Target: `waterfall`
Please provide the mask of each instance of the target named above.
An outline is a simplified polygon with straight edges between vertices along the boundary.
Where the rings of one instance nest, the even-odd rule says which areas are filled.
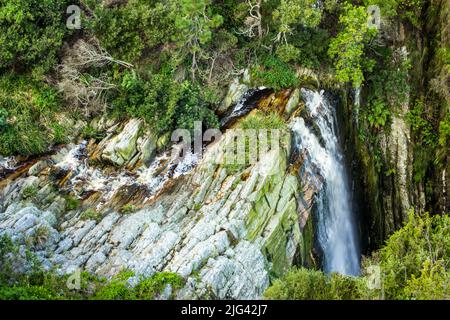
[[[349,275],[358,275],[360,270],[359,249],[349,190],[349,184],[342,152],[339,143],[335,113],[335,109],[323,95],[323,93],[302,89],[302,95],[306,104],[306,111],[315,125],[314,129],[307,126],[303,118],[295,118],[290,125],[294,135],[294,141],[300,152],[306,154],[304,167],[311,175],[320,174],[324,180],[324,186],[316,199],[317,217],[318,222],[317,231],[317,240],[323,252],[323,268],[325,272],[336,272]]]

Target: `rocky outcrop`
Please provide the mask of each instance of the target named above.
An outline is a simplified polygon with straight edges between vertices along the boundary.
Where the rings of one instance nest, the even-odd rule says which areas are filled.
[[[142,120],[135,119],[131,119],[125,126],[121,132],[107,142],[105,147],[102,153],[102,159],[109,161],[116,165],[121,166],[131,159],[135,155],[137,151],[137,141],[143,122]]]
[[[100,119],[94,119],[91,124],[97,131],[106,131],[106,135],[98,145],[89,145],[91,159],[95,161],[119,167],[133,168],[138,164],[150,165],[156,153],[157,149],[158,138],[149,130],[144,130],[144,124],[143,120],[137,119],[131,119],[124,123],[115,123],[102,118]]]
[[[220,114],[226,113],[230,108],[232,106],[238,103],[249,89],[249,86],[251,81],[248,69],[243,72],[242,79],[238,78],[235,78],[230,85],[227,93],[221,104],[219,106],[216,111]]]
[[[449,2],[437,0],[435,4],[423,6],[422,19],[417,25],[395,19],[383,21],[379,41],[389,47],[395,55],[396,60],[407,59],[411,62],[411,68],[408,72],[407,100],[399,106],[390,105],[390,117],[385,127],[377,132],[372,132],[372,139],[361,139],[359,135],[366,125],[357,119],[358,111],[352,99],[353,94],[349,92],[343,93],[344,113],[342,120],[349,158],[353,159],[354,175],[358,177],[362,190],[354,190],[355,196],[359,198],[363,214],[362,221],[363,234],[367,234],[368,251],[380,247],[391,234],[403,226],[409,212],[413,210],[417,213],[429,212],[433,214],[443,214],[447,212],[450,202],[447,196],[449,192],[448,175],[449,160],[447,148],[436,147],[438,143],[436,138],[431,144],[423,141],[424,130],[412,130],[407,117],[408,112],[416,107],[419,102],[424,108],[423,120],[430,125],[430,132],[437,138],[440,124],[448,113],[449,108],[448,81],[450,77],[448,69],[438,53],[446,48],[449,38],[448,15],[450,11]],[[367,94],[372,88],[365,87],[362,91],[361,97],[363,104],[367,104]]]
[[[25,243],[31,243],[33,250],[46,268],[54,267],[62,273],[71,273],[80,268],[96,274],[109,277],[124,269],[131,269],[138,275],[150,276],[156,272],[167,271],[178,273],[186,279],[186,286],[178,294],[178,298],[213,297],[223,299],[253,299],[261,297],[270,282],[269,274],[281,276],[295,263],[302,263],[303,258],[309,256],[311,240],[304,237],[303,230],[309,218],[314,192],[305,187],[302,194],[296,167],[291,165],[291,135],[287,130],[281,137],[281,146],[263,154],[257,163],[236,168],[225,163],[224,152],[231,140],[226,137],[233,132],[228,132],[217,142],[209,146],[201,160],[174,165],[161,156],[154,160],[149,168],[135,168],[130,171],[112,172],[89,163],[87,149],[98,150],[90,155],[107,155],[107,159],[122,166],[143,152],[139,148],[146,140],[140,137],[141,123],[135,119],[125,125],[111,129],[111,134],[96,147],[85,142],[62,149],[54,155],[40,161],[30,168],[27,173],[10,182],[0,192],[0,234],[7,234]],[[68,206],[69,197],[78,197],[80,204],[75,208]],[[128,203],[128,210],[121,210]]]

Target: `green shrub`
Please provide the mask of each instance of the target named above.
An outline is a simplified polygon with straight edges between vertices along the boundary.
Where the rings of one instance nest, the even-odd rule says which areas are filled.
[[[252,75],[255,82],[256,83],[261,86],[266,86],[273,89],[277,91],[285,88],[296,87],[299,83],[295,71],[290,65],[277,58],[273,56],[269,56],[264,58],[261,65],[252,68]]]
[[[53,143],[58,144],[63,144],[68,142],[67,128],[57,122],[54,122],[49,125],[51,131],[52,141]]]
[[[99,288],[94,295],[92,299],[101,300],[135,300],[136,296],[133,290],[127,283],[128,279],[134,276],[133,272],[128,270],[124,270],[112,278],[109,282]]]
[[[58,93],[51,87],[39,81],[35,81],[29,76],[25,76],[3,75],[0,79],[0,154],[5,156],[16,155],[23,155],[28,156],[47,152],[49,147],[53,143],[61,143],[66,141],[66,132],[64,127],[56,121],[56,112],[59,111],[60,101]]]
[[[128,214],[133,212],[136,211],[136,207],[134,205],[130,204],[127,204],[123,206],[122,207],[120,210],[121,213],[124,214]]]
[[[116,114],[121,115],[125,114],[134,117],[139,117],[145,119],[147,124],[154,130],[157,135],[162,135],[173,130],[178,128],[189,129],[194,129],[194,121],[202,121],[204,126],[208,128],[214,128],[218,127],[218,122],[217,117],[202,98],[199,86],[188,82],[179,83],[173,79],[172,71],[165,69],[160,73],[154,74],[147,80],[144,79],[135,72],[125,72],[121,77],[120,91],[117,96],[113,98],[112,102]]]
[[[52,288],[37,285],[25,286],[17,286],[15,285],[11,287],[5,286],[0,286],[0,299],[3,300],[56,300],[60,298],[57,292],[53,291]]]
[[[25,199],[34,199],[37,195],[38,191],[39,191],[37,187],[33,185],[31,185],[26,187],[25,187],[22,192],[22,197]]]
[[[364,54],[365,45],[376,35],[377,31],[375,28],[369,28],[367,21],[368,17],[365,8],[361,6],[354,6],[350,3],[346,3],[339,18],[339,22],[342,27],[342,29],[336,37],[331,40],[328,52],[329,56],[333,59],[336,73],[336,78],[339,82],[346,83],[352,83],[353,87],[360,87],[364,80],[364,71],[369,70],[373,67],[374,61],[367,59]]]
[[[168,284],[172,286],[172,299],[174,293],[178,290],[182,288],[184,284],[184,279],[177,274],[165,272],[160,272],[162,273],[157,273],[151,277],[141,280],[139,284],[134,288],[137,298],[141,300],[151,300],[155,298],[157,294],[161,294]]]
[[[429,118],[430,116],[426,109],[425,103],[421,100],[417,100],[411,109],[406,115],[406,119],[411,126],[412,131],[419,140],[421,145],[427,145],[433,147],[437,146],[438,142],[437,134],[433,126],[432,122]]]
[[[333,300],[354,300],[367,299],[372,296],[371,292],[367,286],[367,280],[364,278],[348,276],[337,274],[332,274],[329,283],[331,295]]]
[[[290,271],[281,279],[276,280],[271,287],[268,288],[264,295],[265,299],[282,300],[352,300],[367,299],[369,296],[366,279],[362,278],[347,276],[336,274],[326,275],[320,271],[310,270],[302,268],[300,269],[294,269]]]
[[[373,127],[377,129],[380,129],[384,127],[388,121],[388,120],[390,116],[390,112],[383,100],[379,99],[374,99],[376,100],[371,101],[368,111],[367,119],[371,127]]]
[[[102,219],[102,215],[101,213],[96,211],[97,210],[90,209],[86,209],[80,216],[80,218],[83,220],[93,220],[97,222],[98,222]]]
[[[1,130],[7,126],[8,112],[5,108],[0,108],[0,130]]]
[[[450,217],[446,215],[441,216],[415,215],[412,211],[405,226],[390,237],[380,252],[380,264],[383,274],[383,287],[386,299],[444,299],[450,296],[450,288],[446,284],[450,278],[450,272],[445,269],[450,258]]]
[[[276,51],[277,56],[284,62],[287,63],[297,60],[300,54],[300,50],[292,45],[288,44],[286,44],[278,47]]]
[[[324,300],[331,299],[332,295],[330,291],[329,280],[326,275],[319,271],[303,269],[294,269],[290,271],[281,279],[276,280],[271,287],[268,288],[264,294],[264,298],[272,300]]]
[[[67,6],[67,1],[53,0],[5,0],[0,7],[0,70],[4,71],[8,69],[23,70],[30,68],[37,70],[40,74],[50,69],[56,61],[57,54],[62,44],[65,34],[68,30],[65,25],[65,13]]]
[[[410,23],[416,27],[420,27],[420,20],[422,9],[426,2],[422,0],[364,0],[365,5],[376,5],[380,7],[381,11],[381,15],[384,17],[401,17],[408,20]]]
[[[47,241],[50,235],[50,231],[48,227],[44,225],[41,225],[35,229],[35,231],[31,238],[32,246],[35,246],[43,244]]]
[[[427,213],[421,216],[411,212],[408,221],[403,228],[392,235],[387,241],[385,246],[364,262],[363,273],[368,274],[368,266],[379,266],[381,271],[380,277],[381,288],[369,288],[369,276],[351,277],[335,274],[328,276],[319,271],[300,269],[293,269],[280,279],[275,280],[271,287],[266,290],[264,297],[268,299],[291,299],[295,300],[336,299],[340,300],[369,299],[449,299],[450,295],[448,263],[450,254],[450,217],[446,215],[430,217]]]
[[[66,210],[69,211],[77,209],[80,205],[80,200],[77,199],[73,197],[69,196],[68,196],[65,198],[66,202]]]
[[[105,133],[100,131],[96,129],[90,125],[88,125],[84,127],[81,134],[84,139],[93,139],[97,140],[97,141],[102,139],[105,137]]]
[[[106,7],[102,5],[94,5],[95,18],[87,21],[88,28],[92,30],[101,41],[102,45],[117,58],[127,61],[133,62],[141,57],[144,51],[162,44],[169,41],[174,32],[174,23],[171,18],[169,6],[153,1],[149,1],[129,0],[125,5],[110,7]]]
[[[184,286],[184,280],[179,275],[165,272],[160,273],[156,273],[152,276],[147,278],[140,277],[139,283],[133,288],[127,282],[127,280],[135,275],[132,271],[124,270],[114,277],[106,284],[100,287],[93,296],[93,299],[100,300],[151,300],[153,299],[164,290],[167,285],[171,285],[174,292]]]

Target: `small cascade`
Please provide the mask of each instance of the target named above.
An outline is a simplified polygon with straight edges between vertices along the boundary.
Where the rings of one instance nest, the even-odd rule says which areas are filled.
[[[189,152],[181,159],[170,155],[171,153],[167,152],[156,158],[150,167],[138,169],[138,177],[137,181],[141,184],[146,186],[150,194],[150,195],[146,200],[150,199],[160,191],[163,189],[167,182],[171,179],[175,179],[183,175],[185,175],[195,168],[199,160],[198,156],[196,154]],[[177,146],[173,147],[177,149]]]
[[[294,134],[294,141],[299,153],[306,154],[304,166],[310,176],[319,174],[323,178],[324,186],[317,197],[316,204],[318,225],[317,230],[317,240],[323,252],[323,267],[325,272],[336,272],[348,275],[357,275],[360,271],[360,267],[358,237],[356,232],[350,196],[348,179],[341,149],[339,144],[336,120],[334,108],[324,96],[322,92],[318,92],[302,89],[302,95],[305,101],[307,111],[319,130],[320,135],[306,125],[303,118],[296,118],[291,122],[290,126]]]
[[[69,176],[66,184],[78,197],[82,198],[84,194],[88,194],[94,192],[100,192],[101,196],[96,209],[99,210],[111,200],[122,187],[136,185],[146,189],[147,196],[144,202],[155,196],[166,184],[171,179],[175,179],[190,172],[197,164],[199,160],[195,154],[189,153],[181,159],[175,159],[170,151],[161,155],[154,160],[150,167],[143,166],[132,172],[125,170],[121,170],[120,173],[106,173],[104,170],[90,166],[86,148],[87,143],[84,141],[77,145],[72,145],[66,153],[54,155],[55,168]]]
[[[2,178],[8,174],[16,170],[18,164],[17,163],[16,159],[13,157],[4,157],[0,155],[0,177],[2,177]]]

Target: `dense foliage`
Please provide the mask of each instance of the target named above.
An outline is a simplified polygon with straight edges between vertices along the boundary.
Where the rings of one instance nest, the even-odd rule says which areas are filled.
[[[364,70],[371,70],[374,62],[365,58],[364,52],[365,44],[369,42],[375,35],[377,30],[367,24],[368,16],[364,7],[358,7],[348,4],[343,7],[343,13],[338,20],[342,26],[342,31],[338,33],[337,37],[331,41],[328,53],[335,60],[336,76],[338,80],[345,83],[350,81],[354,87],[359,87],[364,80]]]
[[[275,281],[265,294],[267,299],[306,299],[310,300],[329,299],[444,299],[450,299],[450,274],[448,263],[450,259],[450,219],[448,215],[431,217],[427,214],[422,216],[411,213],[405,226],[388,239],[385,246],[364,263],[366,276],[358,277],[347,277],[335,274],[326,275],[319,271],[303,269],[295,269],[291,271],[281,279]],[[370,270],[372,266],[378,266],[380,270],[379,286],[371,284],[373,274]]]
[[[219,127],[219,122],[215,110],[224,96],[230,80],[250,70],[250,86],[264,86],[277,91],[305,84],[299,76],[305,70],[319,76],[323,84],[343,90],[361,88],[364,99],[355,108],[360,139],[367,144],[377,170],[381,171],[380,154],[391,124],[401,116],[410,128],[413,153],[413,181],[423,189],[427,200],[435,187],[429,179],[442,180],[439,170],[447,168],[450,149],[449,81],[450,53],[447,33],[436,28],[437,22],[430,18],[437,9],[436,1],[412,0],[326,0],[319,2],[312,0],[141,0],[115,1],[89,0],[79,1],[83,11],[82,30],[70,31],[66,26],[68,0],[0,0],[0,156],[18,155],[27,156],[43,154],[53,145],[67,142],[75,121],[83,119],[82,137],[98,139],[106,135],[89,126],[93,117],[142,118],[157,138],[168,136],[176,128],[192,129],[195,121],[202,121],[204,128]],[[301,269],[291,271],[282,279],[276,281],[266,294],[269,299],[357,299],[372,298],[413,299],[448,298],[448,280],[449,216],[411,216],[406,226],[391,237],[384,248],[366,262],[382,267],[383,287],[379,290],[368,289],[366,277],[351,278]],[[6,258],[20,250],[10,241],[3,238],[0,243],[0,298],[68,298],[133,299],[152,298],[169,284],[176,290],[184,281],[174,274],[157,274],[132,288],[126,282],[132,275],[127,270],[108,282],[83,273],[81,292],[67,292],[64,286],[66,279],[51,272],[43,272],[29,251],[25,250],[26,258],[31,261],[29,276],[14,274],[14,265]],[[245,129],[286,129],[285,121],[276,114],[254,113],[239,125]],[[370,26],[367,8],[370,4],[379,6],[387,35]],[[420,39],[404,40],[405,50],[393,50],[398,39],[391,39],[389,33],[420,35]],[[100,219],[99,212],[86,209],[81,218]],[[24,190],[24,198],[35,198],[38,189],[31,187]],[[67,199],[67,209],[77,208],[77,199]],[[395,170],[389,167],[384,174],[387,178]],[[242,166],[229,166],[229,170],[241,170]],[[402,22],[402,30],[392,31],[398,24]],[[123,207],[123,213],[132,211],[132,207]]]
[[[57,118],[57,112],[60,111],[60,98],[55,89],[50,86],[26,77],[20,76],[3,76],[0,80],[0,154],[7,156],[16,154],[29,155],[38,154],[46,152],[52,143],[58,144],[64,142],[66,138],[66,129]]]
[[[297,86],[300,82],[297,76],[299,68],[311,68],[318,72],[334,72],[336,82],[349,83],[358,88],[366,78],[373,82],[370,73],[377,59],[371,52],[377,49],[372,42],[377,30],[368,26],[366,9],[360,2],[327,0],[320,7],[312,0],[259,0],[245,1],[177,0],[161,1],[139,0],[121,1],[111,4],[98,0],[81,1],[83,15],[82,30],[73,33],[65,26],[67,2],[51,0],[38,1],[4,0],[0,7],[0,70],[12,72],[13,76],[4,76],[3,85],[7,82],[24,101],[27,93],[17,77],[28,77],[31,72],[39,82],[58,83],[58,88],[62,90],[67,109],[75,109],[88,118],[106,110],[119,117],[143,117],[157,135],[163,135],[178,127],[192,128],[194,121],[203,121],[205,127],[216,127],[218,123],[214,110],[224,94],[228,80],[246,68],[250,68],[254,84],[270,87],[276,90]],[[16,154],[30,155],[43,152],[50,143],[58,142],[63,135],[62,127],[49,126],[49,118],[30,103],[21,103],[22,115],[17,115],[17,102],[3,100],[0,106],[1,153],[5,155]],[[417,24],[422,0],[365,0],[364,5],[379,5],[383,15],[392,16],[397,13],[413,24]],[[369,125],[377,130],[389,122],[389,100],[371,99],[367,109]],[[84,51],[75,46],[62,51],[63,40],[70,46],[80,38],[95,46]],[[19,134],[26,129],[36,133],[36,142],[27,141],[27,137]],[[46,95],[51,85],[36,82],[35,87]],[[12,134],[19,137],[17,146],[10,144]],[[88,104],[101,104],[97,108]],[[445,139],[445,122],[442,129]],[[84,109],[78,111],[80,102]]]
[[[34,69],[39,74],[48,71],[56,61],[58,52],[63,43],[64,36],[68,30],[65,26],[64,14],[67,6],[67,1],[55,0],[9,0],[0,2],[0,72],[10,69],[18,72],[30,69]]]
[[[105,300],[151,300],[163,293],[166,288],[170,286],[167,299],[173,298],[178,289],[182,288],[184,281],[179,275],[165,272],[157,273],[150,277],[135,276],[133,272],[126,270],[122,271],[110,279],[95,276],[87,272],[80,272],[77,279],[72,275],[60,275],[55,270],[45,271],[37,258],[27,246],[15,244],[8,236],[0,236],[0,300],[63,300],[82,299]],[[17,271],[17,265],[27,266],[26,274]],[[133,283],[129,279],[134,279]]]

